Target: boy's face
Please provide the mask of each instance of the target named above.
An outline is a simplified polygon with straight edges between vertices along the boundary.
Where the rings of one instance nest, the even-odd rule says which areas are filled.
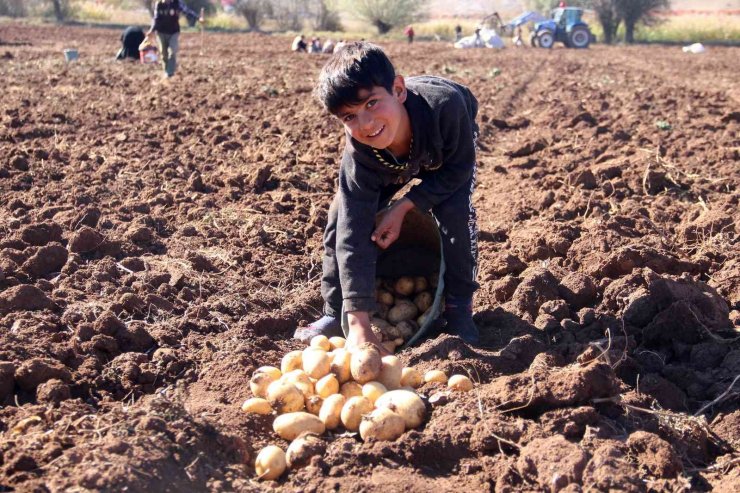
[[[379,149],[408,145],[407,141],[410,134],[410,126],[407,113],[403,104],[406,100],[407,94],[404,81],[402,76],[396,76],[390,94],[383,86],[375,86],[369,90],[361,89],[358,94],[359,103],[355,105],[345,105],[340,108],[336,115],[353,138],[363,144]]]

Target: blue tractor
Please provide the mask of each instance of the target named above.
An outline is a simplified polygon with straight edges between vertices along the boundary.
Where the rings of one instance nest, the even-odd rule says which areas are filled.
[[[532,46],[537,46],[548,49],[553,47],[555,42],[563,42],[567,47],[583,49],[588,47],[594,38],[588,26],[582,19],[583,9],[574,7],[565,7],[552,10],[552,18],[535,24],[531,37]]]

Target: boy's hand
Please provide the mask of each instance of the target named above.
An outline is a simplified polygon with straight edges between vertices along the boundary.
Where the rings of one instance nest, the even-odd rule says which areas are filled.
[[[384,347],[379,339],[371,330],[368,312],[348,312],[347,316],[349,328],[349,333],[347,337],[347,344],[348,348],[356,348],[365,343],[371,343],[376,347],[382,356],[390,355],[391,353]]]
[[[392,205],[382,216],[380,222],[374,231],[371,236],[371,240],[375,242],[382,249],[386,249],[399,237],[404,218],[407,212],[415,206],[408,198],[403,198]]]

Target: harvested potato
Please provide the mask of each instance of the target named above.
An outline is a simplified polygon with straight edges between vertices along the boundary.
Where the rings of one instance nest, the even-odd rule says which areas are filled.
[[[394,353],[396,348],[398,344],[394,341],[385,341],[380,344],[389,352]]]
[[[344,427],[349,431],[358,431],[362,416],[373,410],[373,404],[365,397],[358,396],[349,398],[342,408],[340,416]]]
[[[426,278],[427,277],[419,276],[414,278],[414,291],[415,293],[419,293],[427,290],[429,286],[429,284]]]
[[[393,294],[383,289],[378,289],[376,296],[376,300],[380,303],[386,305],[392,305],[394,302],[394,298]]]
[[[340,384],[348,381],[351,377],[351,353],[342,347],[335,350],[330,369],[331,373],[335,375]]]
[[[433,297],[431,293],[427,291],[423,291],[416,295],[413,302],[419,310],[419,313],[423,313],[431,307],[433,303]]]
[[[435,382],[445,384],[447,383],[448,379],[445,373],[440,370],[430,370],[424,374],[424,382],[428,383]]]
[[[387,408],[397,413],[404,419],[407,429],[417,427],[424,421],[426,414],[426,407],[420,396],[414,392],[406,390],[393,390],[382,395],[375,403],[377,408]]]
[[[310,378],[303,370],[297,369],[284,374],[281,378],[282,381],[293,384],[303,393],[305,398],[307,398],[315,394],[314,385]]]
[[[414,303],[408,300],[399,300],[395,306],[391,308],[388,314],[388,321],[392,324],[397,324],[402,321],[414,319],[418,313],[418,308]]]
[[[474,385],[470,378],[464,375],[457,374],[451,376],[448,381],[448,387],[452,389],[457,391],[466,392],[472,390]]]
[[[340,388],[340,394],[344,396],[347,400],[348,399],[355,396],[362,396],[362,387],[359,383],[352,381],[348,381],[343,384]]]
[[[271,376],[273,380],[278,380],[282,376],[282,372],[277,368],[273,366],[263,366],[256,369],[253,374],[265,373]]]
[[[305,412],[294,412],[278,416],[273,423],[273,429],[280,437],[286,440],[293,440],[302,433],[309,432],[320,434],[324,433],[325,429],[324,423],[315,415]]]
[[[318,415],[323,404],[323,398],[317,395],[313,395],[305,399],[305,404],[306,410],[310,413],[318,416]]]
[[[418,326],[415,321],[412,320],[400,321],[396,326],[395,325],[398,336],[402,341],[407,340],[418,330]]]
[[[272,409],[269,402],[266,399],[257,397],[247,399],[242,405],[240,409],[246,413],[262,415],[267,415],[272,413]]]
[[[387,392],[387,388],[381,383],[376,381],[372,381],[367,383],[362,386],[362,396],[370,400],[370,402],[374,404],[377,399],[383,394]]]
[[[339,382],[334,374],[327,374],[316,382],[315,386],[315,390],[317,394],[323,398],[325,398],[330,395],[335,394],[339,392]]]
[[[398,357],[390,355],[392,356],[385,356],[381,358],[381,369],[377,381],[381,383],[387,390],[394,390],[400,387],[403,367],[402,363]]]
[[[307,466],[314,456],[320,456],[325,453],[327,445],[325,441],[321,439],[318,435],[309,433],[304,433],[293,441],[289,446],[286,452],[286,460],[288,468],[293,470]]]
[[[402,369],[400,385],[405,387],[406,386],[414,388],[417,388],[421,386],[423,382],[423,376],[419,371],[414,368],[410,367],[406,367]]]
[[[332,430],[338,427],[341,422],[341,411],[347,399],[342,394],[333,394],[325,399],[319,412],[319,417],[325,425],[327,429]]]
[[[358,383],[363,384],[376,379],[380,372],[382,363],[380,354],[373,344],[365,343],[358,347],[352,354],[350,364],[350,369],[352,377]]]
[[[344,347],[346,343],[346,339],[342,337],[338,336],[334,336],[334,337],[329,338],[330,345],[332,350],[340,348],[344,348]]]
[[[298,350],[288,352],[284,355],[281,362],[281,367],[280,369],[283,375],[284,374],[297,369],[302,369],[302,351]]]
[[[385,333],[391,326],[391,325],[387,320],[380,318],[376,317],[372,317],[371,316],[370,321],[371,326],[374,326],[381,330],[381,332]]]
[[[255,471],[259,479],[271,480],[276,479],[282,475],[287,466],[286,455],[284,451],[275,445],[268,445],[261,450],[258,454],[255,461]]]
[[[420,327],[424,325],[429,319],[434,317],[435,316],[432,312],[432,308],[431,307],[415,320],[419,326]]]
[[[266,373],[255,373],[250,380],[250,388],[254,396],[264,398],[266,397],[268,388],[275,380],[270,374]]]
[[[267,400],[272,408],[279,414],[296,412],[304,408],[305,399],[303,393],[292,383],[281,381],[276,381],[268,387]]]
[[[390,307],[390,305],[381,304],[377,304],[375,311],[373,313],[376,318],[383,319],[383,320],[387,319],[387,315],[389,311]]]
[[[325,350],[314,347],[307,347],[302,354],[302,366],[304,371],[312,378],[319,379],[326,375],[331,370],[331,360]]]
[[[370,414],[363,417],[359,427],[360,436],[365,441],[372,439],[382,441],[394,441],[404,433],[406,426],[404,419],[398,414],[387,408],[381,408],[373,410]]]
[[[332,348],[331,344],[328,338],[324,335],[317,335],[310,340],[309,346],[321,349],[325,351],[330,351]]]
[[[394,291],[398,294],[404,296],[409,296],[414,293],[415,285],[413,278],[406,276],[397,279],[394,285]]]

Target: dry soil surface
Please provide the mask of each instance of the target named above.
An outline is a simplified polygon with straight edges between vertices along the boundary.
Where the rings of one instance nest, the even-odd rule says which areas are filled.
[[[479,383],[474,392],[458,395],[430,383],[419,390],[431,398],[429,422],[392,443],[364,443],[350,434],[327,435],[327,454],[276,482],[255,482],[253,464],[257,450],[269,443],[287,446],[271,432],[272,417],[249,417],[240,411],[252,371],[301,346],[289,338],[295,327],[318,316],[321,236],[335,185],[343,138],[339,124],[321,112],[311,93],[324,57],[288,53],[289,38],[255,35],[183,34],[179,74],[165,82],[156,67],[113,61],[120,32],[97,29],[3,24],[0,30],[0,360],[0,491],[398,491],[620,491],[740,490],[740,251],[739,247],[740,112],[736,48],[712,48],[697,57],[674,47],[593,47],[586,51],[521,49],[457,51],[443,43],[384,44],[401,74],[440,74],[469,85],[480,101],[479,182],[475,198],[480,220],[480,283],[474,311],[484,339],[478,348],[443,334],[399,355],[406,364],[469,374]],[[61,49],[78,47],[81,60],[65,66]]]

